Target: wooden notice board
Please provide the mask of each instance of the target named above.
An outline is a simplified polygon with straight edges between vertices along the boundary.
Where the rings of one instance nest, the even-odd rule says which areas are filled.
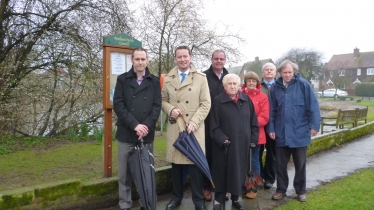
[[[142,47],[142,43],[126,34],[117,34],[103,37],[103,97],[104,119],[103,159],[103,177],[112,177],[112,126],[112,119],[113,99],[115,87],[118,75],[126,72],[132,67],[131,56],[133,49],[140,47]]]

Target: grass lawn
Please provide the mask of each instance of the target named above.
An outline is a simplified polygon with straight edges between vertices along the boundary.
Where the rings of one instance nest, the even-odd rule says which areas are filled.
[[[0,155],[0,191],[15,189],[23,187],[27,187],[50,182],[75,178],[84,181],[95,180],[101,178],[103,174],[102,153],[102,144],[92,140],[81,142],[73,142],[64,140],[56,141],[45,139],[37,139],[34,143],[28,138],[21,139],[4,142],[4,140],[0,140],[0,146],[3,150],[14,151],[7,154]],[[154,146],[155,166],[159,167],[170,164],[165,161],[166,151],[166,136],[160,136],[155,139]],[[112,157],[113,165],[113,176],[117,176],[117,153],[118,149],[117,145],[117,141],[113,141],[113,153]],[[53,141],[47,144],[41,141]]]
[[[367,117],[368,121],[369,122],[374,121],[374,101],[363,101],[356,103],[363,106],[368,106],[369,108]]]
[[[373,195],[374,189],[374,169],[365,169],[339,180],[336,180],[326,185],[319,187],[318,189],[307,194],[307,202],[300,203],[300,202],[296,200],[292,200],[285,204],[275,209],[279,210],[295,210],[299,209],[306,210],[330,210],[335,209],[354,210],[361,209],[359,210],[373,209],[374,203]]]

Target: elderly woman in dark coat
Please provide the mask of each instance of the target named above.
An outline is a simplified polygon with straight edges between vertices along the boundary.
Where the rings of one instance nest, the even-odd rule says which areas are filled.
[[[245,94],[239,92],[240,87],[240,78],[234,74],[228,74],[223,78],[224,92],[214,98],[212,104],[211,124],[211,135],[213,139],[212,148],[212,175],[215,186],[215,193],[214,210],[221,210],[225,200],[225,192],[231,193],[232,205],[237,209],[244,209],[242,202],[238,200],[244,191],[244,183],[246,174],[248,171],[249,150],[251,145],[255,146],[258,141],[259,128],[253,104],[249,97]],[[225,169],[225,145],[228,145],[227,171]],[[227,172],[226,183],[224,181]]]

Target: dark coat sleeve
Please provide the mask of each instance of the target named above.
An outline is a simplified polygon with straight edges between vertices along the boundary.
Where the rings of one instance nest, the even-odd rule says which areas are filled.
[[[155,128],[157,121],[161,111],[161,99],[160,80],[156,77],[152,76],[152,81],[154,97],[153,99],[152,110],[150,114],[141,124],[147,125],[146,126],[150,129],[151,129]]]
[[[124,97],[126,89],[130,84],[125,84],[130,82],[130,80],[126,80],[124,74],[123,74],[119,76],[118,76],[114,94],[113,101],[114,110],[117,116],[119,121],[121,121],[124,125],[132,130],[136,129],[135,128],[139,123],[134,116],[130,113],[125,105],[125,102],[126,98]]]
[[[221,126],[220,123],[221,123],[219,107],[220,107],[219,95],[216,97],[215,97],[213,102],[210,116],[210,134],[212,138],[214,143],[222,147],[225,140],[229,140],[229,137],[223,133],[223,132],[220,127]]]

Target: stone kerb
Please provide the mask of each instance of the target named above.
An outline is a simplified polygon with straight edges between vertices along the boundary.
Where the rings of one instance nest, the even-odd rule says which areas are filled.
[[[88,182],[84,182],[74,179],[39,185],[38,186],[0,192],[0,210],[7,209],[95,209],[115,206],[118,202],[118,181],[116,177],[112,177]],[[374,132],[374,121],[363,125],[349,129],[342,129],[321,135],[312,137],[312,142],[308,149],[307,154],[310,155],[332,148]],[[172,186],[170,165],[156,169],[157,194],[161,194],[171,192]],[[135,187],[132,190],[133,198],[137,200],[138,196]]]

